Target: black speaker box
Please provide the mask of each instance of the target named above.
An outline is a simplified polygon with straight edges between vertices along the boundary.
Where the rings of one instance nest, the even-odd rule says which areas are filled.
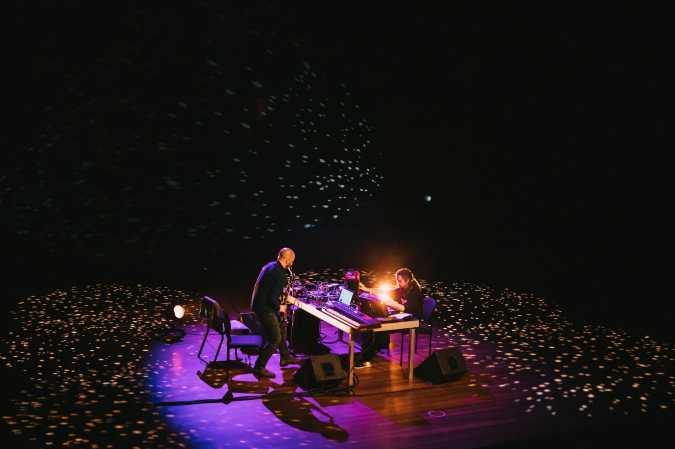
[[[466,361],[458,348],[446,348],[438,351],[435,351],[418,366],[414,370],[414,374],[419,377],[436,384],[458,379],[467,371]]]
[[[294,377],[295,383],[306,390],[320,387],[323,388],[329,388],[337,386],[346,378],[346,373],[339,357],[334,354],[323,354],[325,355],[312,356],[304,362],[300,369],[295,373]]]

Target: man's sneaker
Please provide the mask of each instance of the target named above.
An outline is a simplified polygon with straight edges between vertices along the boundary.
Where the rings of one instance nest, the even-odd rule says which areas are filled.
[[[258,378],[264,377],[265,378],[271,378],[276,377],[274,373],[264,368],[259,369],[255,368],[252,373]]]
[[[298,365],[302,363],[302,360],[293,357],[289,355],[290,356],[282,356],[280,359],[280,367],[284,367],[288,365]]]

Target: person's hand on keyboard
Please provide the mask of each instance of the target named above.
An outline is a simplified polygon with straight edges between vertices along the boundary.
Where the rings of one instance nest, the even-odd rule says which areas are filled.
[[[386,297],[383,301],[386,305],[397,312],[403,312],[406,308],[401,304],[391,299],[387,298]]]

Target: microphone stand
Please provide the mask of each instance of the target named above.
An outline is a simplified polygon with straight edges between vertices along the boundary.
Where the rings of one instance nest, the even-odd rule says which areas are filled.
[[[288,334],[288,322],[289,304],[287,300],[288,296],[292,293],[292,286],[295,279],[295,275],[290,266],[287,268],[290,274],[287,285],[284,292],[282,304],[286,305],[286,311],[283,315],[282,321],[284,326],[285,326]],[[295,313],[293,313],[291,318],[290,335],[287,335],[287,339],[291,342],[290,349],[295,356],[295,352],[293,347],[294,337],[294,333]]]
[[[291,295],[292,284],[294,280],[295,276],[290,267],[287,268],[290,274],[288,278],[287,284],[284,290],[282,297],[281,305],[289,306],[287,299],[290,293]],[[288,309],[286,312],[282,314],[282,319],[285,324],[287,323],[287,313]]]

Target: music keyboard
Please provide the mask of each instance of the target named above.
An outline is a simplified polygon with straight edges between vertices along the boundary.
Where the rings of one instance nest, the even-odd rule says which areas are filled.
[[[324,312],[338,319],[342,319],[351,326],[358,330],[377,328],[381,326],[380,321],[368,315],[339,302],[328,301],[322,309]]]

